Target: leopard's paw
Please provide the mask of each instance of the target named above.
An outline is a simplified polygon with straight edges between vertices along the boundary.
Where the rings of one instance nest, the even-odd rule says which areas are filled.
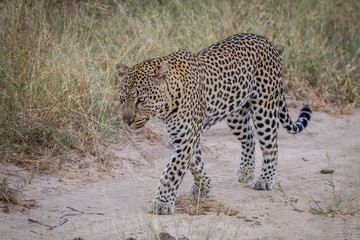
[[[236,176],[237,176],[237,179],[239,182],[246,183],[250,182],[253,178],[254,180],[254,171],[251,169],[244,170],[246,169],[241,170],[239,169]]]
[[[209,187],[205,187],[199,188],[195,183],[190,190],[189,195],[191,196],[204,198],[208,198],[210,194],[211,186]]]
[[[254,180],[251,185],[253,189],[258,190],[271,190],[273,187],[275,183],[275,181],[262,179],[263,178],[259,178],[255,180]]]
[[[165,203],[160,201],[156,199],[154,199],[150,205],[149,210],[150,213],[160,215],[169,215],[174,214],[174,205],[170,203]]]

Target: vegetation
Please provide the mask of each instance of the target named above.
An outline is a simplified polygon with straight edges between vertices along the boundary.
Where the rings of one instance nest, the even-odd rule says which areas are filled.
[[[360,74],[360,21],[360,4],[357,0],[253,1],[242,1],[228,0],[219,2],[214,0],[200,1],[115,1],[109,0],[95,1],[5,0],[0,3],[0,158],[22,162],[29,161],[47,167],[71,158],[73,152],[92,155],[103,161],[103,146],[119,137],[119,120],[117,112],[117,91],[119,82],[114,71],[114,65],[120,61],[129,65],[151,58],[166,55],[181,48],[195,52],[234,33],[249,32],[264,35],[276,44],[282,55],[284,71],[283,76],[287,94],[298,99],[304,98],[316,109],[326,109],[329,103],[337,106],[337,111],[348,112],[359,102]]]
[[[312,197],[308,204],[309,206],[309,212],[315,215],[320,215],[331,216],[333,217],[338,214],[343,215],[354,215],[360,213],[359,203],[356,203],[357,197],[353,197],[353,198],[347,201],[348,206],[343,206],[344,200],[339,196],[337,194],[335,190],[335,185],[333,175],[335,171],[330,168],[330,157],[327,149],[325,155],[328,162],[328,166],[325,170],[333,170],[331,171],[320,171],[321,174],[329,174],[329,178],[326,178],[326,184],[331,187],[331,194],[333,198],[333,204],[326,207],[320,206],[319,202],[315,200],[313,196],[309,196]],[[276,181],[277,187],[276,189],[283,193],[284,197],[293,209],[294,210],[300,212],[304,212],[307,210],[299,209],[288,196],[279,181]]]
[[[20,202],[20,192],[17,190],[9,186],[9,180],[6,178],[2,178],[0,181],[0,203],[5,204],[10,204],[8,203],[17,204]]]
[[[331,172],[324,173],[331,175],[326,179],[327,183],[331,188],[331,192],[333,197],[334,203],[333,205],[325,207],[321,207],[319,203],[311,196],[311,200],[309,203],[309,208],[310,206],[309,212],[319,215],[334,216],[338,214],[345,215],[354,215],[358,213],[360,213],[360,208],[359,206],[355,207],[350,205],[360,205],[352,202],[358,198],[356,196],[348,201],[347,200],[348,206],[344,207],[342,203],[345,201],[339,196],[337,194],[335,190],[335,185],[333,175],[334,171]],[[328,162],[328,168],[326,169],[331,169],[330,166],[330,157],[328,151],[326,151],[325,155]]]

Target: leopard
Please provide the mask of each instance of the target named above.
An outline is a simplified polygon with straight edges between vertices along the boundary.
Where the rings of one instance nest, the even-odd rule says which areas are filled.
[[[239,152],[240,162],[236,175],[237,181],[249,184],[254,190],[271,190],[275,184],[278,161],[278,135],[279,123],[291,134],[299,133],[307,127],[312,115],[312,108],[308,105],[303,105],[295,123],[291,119],[285,99],[282,78],[282,66],[280,53],[271,41],[260,35],[248,33],[242,33],[233,35],[194,54],[185,50],[179,50],[163,57],[154,58],[129,67],[121,63],[114,65],[120,79],[119,90],[119,98],[121,105],[121,113],[124,126],[132,130],[142,129],[151,118],[157,118],[163,122],[173,146],[173,153],[161,175],[154,200],[150,203],[149,212],[153,214],[165,215],[174,214],[176,196],[185,174],[189,169],[195,181],[190,190],[190,195],[205,198],[209,196],[212,185],[211,180],[205,169],[200,142],[201,135],[213,125],[223,120],[227,123],[231,133],[237,138],[241,147]],[[259,176],[255,179],[255,145],[257,137],[263,157],[262,165]]]

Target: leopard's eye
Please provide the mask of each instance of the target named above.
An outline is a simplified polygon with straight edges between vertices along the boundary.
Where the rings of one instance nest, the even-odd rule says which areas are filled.
[[[120,102],[123,103],[125,102],[125,97],[122,95],[120,95],[119,98]]]
[[[144,103],[146,99],[147,95],[143,95],[139,96],[137,100],[137,104],[140,105]]]

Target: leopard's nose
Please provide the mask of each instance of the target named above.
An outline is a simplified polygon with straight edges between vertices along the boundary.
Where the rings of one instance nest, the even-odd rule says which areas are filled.
[[[124,116],[123,117],[123,123],[129,126],[134,122],[134,119]]]
[[[123,120],[123,124],[124,123],[129,126],[130,126],[133,121]]]
[[[130,109],[129,108],[125,108],[123,111],[122,116],[123,123],[129,126],[135,121],[135,116],[134,112]]]

